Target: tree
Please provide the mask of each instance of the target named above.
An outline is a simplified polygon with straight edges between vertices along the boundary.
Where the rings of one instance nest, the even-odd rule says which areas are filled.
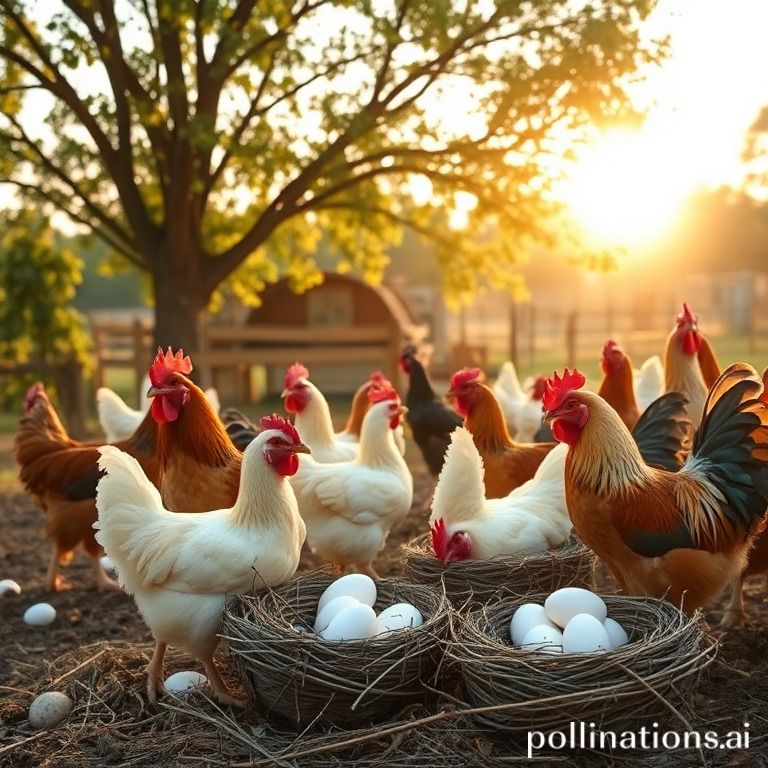
[[[90,348],[83,317],[71,304],[77,285],[81,282],[83,262],[70,250],[56,245],[54,232],[46,218],[35,212],[24,210],[0,217],[2,236],[0,240],[0,359],[32,367],[30,374],[7,378],[2,393],[5,403],[13,397],[15,407],[24,388],[40,377],[41,372],[53,370],[60,389],[79,377],[80,368],[90,368]],[[77,399],[83,392],[65,393],[64,399],[69,415],[78,410]],[[82,430],[82,412],[78,412],[76,427]]]
[[[497,287],[514,282],[510,269],[532,239],[546,237],[545,219],[556,208],[548,193],[553,156],[564,152],[561,136],[590,122],[626,112],[625,80],[658,53],[659,45],[641,42],[639,28],[655,0],[594,0],[586,5],[566,0],[445,0],[424,3],[411,0],[181,0],[64,0],[40,4],[32,0],[0,0],[3,24],[0,57],[4,86],[0,92],[0,177],[37,202],[51,205],[102,238],[119,258],[149,273],[154,292],[157,342],[197,349],[197,318],[223,283],[248,301],[280,271],[302,288],[318,280],[313,254],[322,236],[337,255],[338,267],[377,281],[387,264],[386,251],[408,227],[435,243],[448,294],[460,297],[473,293],[482,275]],[[450,229],[445,212],[460,192],[476,201],[465,230]],[[432,186],[426,203],[414,195],[414,177]],[[500,235],[494,242],[475,236],[487,220]],[[31,99],[48,115],[31,118]],[[453,114],[440,117],[440,100]]]

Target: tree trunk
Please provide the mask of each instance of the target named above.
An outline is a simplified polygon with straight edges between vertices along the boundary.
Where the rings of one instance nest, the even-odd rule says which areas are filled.
[[[181,269],[171,274],[164,274],[167,261],[163,259],[165,264],[159,264],[153,274],[153,282],[155,305],[154,350],[160,347],[164,350],[170,346],[174,352],[182,349],[185,355],[190,355],[194,366],[195,354],[200,350],[199,323],[201,314],[205,311],[209,298],[192,277],[188,270]],[[193,370],[192,379],[196,378]]]

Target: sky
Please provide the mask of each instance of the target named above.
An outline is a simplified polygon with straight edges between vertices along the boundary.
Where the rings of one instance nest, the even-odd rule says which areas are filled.
[[[742,154],[745,133],[768,98],[768,0],[661,0],[648,21],[647,34],[672,36],[670,57],[634,89],[637,103],[648,108],[648,116],[638,133],[612,132],[598,139],[592,147],[586,150],[562,194],[583,226],[586,236],[608,245],[616,244],[631,248],[645,245],[662,236],[689,195],[697,189],[727,184],[737,186],[743,182]]]

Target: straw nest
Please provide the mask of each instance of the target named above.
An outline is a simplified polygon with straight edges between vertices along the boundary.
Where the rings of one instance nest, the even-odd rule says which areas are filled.
[[[424,534],[404,546],[403,567],[406,577],[417,583],[436,586],[442,584],[446,594],[453,605],[459,607],[468,603],[475,607],[488,601],[501,589],[521,595],[533,592],[549,592],[568,586],[592,588],[595,554],[577,539],[571,539],[559,547],[539,554],[516,556],[499,556],[489,559],[444,563],[436,557],[431,545],[430,534]]]
[[[450,607],[442,590],[386,578],[377,582],[378,597],[374,608],[377,612],[397,602],[409,602],[418,608],[425,620],[421,626],[387,634],[364,641],[333,642],[320,639],[312,630],[319,598],[334,578],[327,570],[300,576],[279,590],[241,597],[225,614],[223,631],[251,699],[267,716],[278,715],[302,727],[315,723],[336,724],[378,722],[388,718],[412,704],[424,702],[427,689],[436,687],[442,657],[450,629]]]
[[[492,727],[507,734],[524,734],[533,728],[539,731],[563,730],[573,722],[594,723],[596,727],[605,730],[634,726],[663,716],[668,720],[671,713],[686,724],[683,713],[698,683],[699,673],[714,660],[718,644],[705,633],[701,615],[687,616],[666,600],[642,597],[603,596],[609,615],[620,623],[630,636],[627,644],[609,653],[571,654],[546,654],[512,647],[508,627],[514,610],[526,600],[509,595],[470,614],[457,622],[455,641],[447,653],[458,667],[464,682],[466,700],[474,707],[505,705],[498,710],[476,715],[476,724]],[[528,597],[542,604],[547,595],[537,595]]]

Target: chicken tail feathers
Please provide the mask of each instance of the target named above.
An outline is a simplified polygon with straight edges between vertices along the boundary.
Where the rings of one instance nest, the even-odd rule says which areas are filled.
[[[669,392],[654,400],[641,415],[632,431],[633,436],[645,463],[650,466],[671,471],[678,471],[683,463],[683,456],[687,455],[690,444],[689,435],[691,428],[686,411],[687,399],[679,392]]]
[[[694,437],[692,453],[684,468],[689,473],[700,477],[705,473],[707,479],[723,498],[721,505],[723,515],[736,527],[749,529],[764,514],[768,497],[768,405],[760,399],[763,394],[763,383],[754,369],[746,364],[740,363],[729,366],[718,378],[708,396],[701,425]]]

